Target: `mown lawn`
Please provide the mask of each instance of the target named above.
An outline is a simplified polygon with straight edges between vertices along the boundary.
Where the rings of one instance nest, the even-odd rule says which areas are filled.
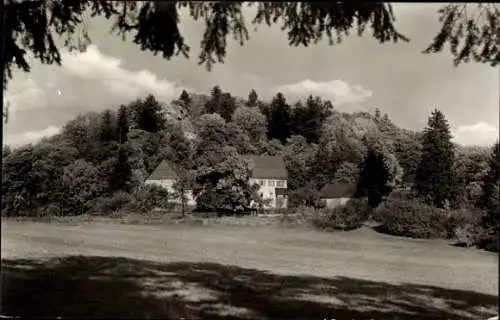
[[[73,224],[21,222],[3,220],[2,225],[2,289],[1,314],[40,317],[73,317],[193,319],[354,319],[401,319],[450,318],[481,319],[495,314],[498,306],[498,255],[473,249],[457,248],[439,240],[411,240],[379,234],[368,228],[347,232],[330,233],[298,228],[209,225],[204,226],[176,225],[132,225],[103,223]]]

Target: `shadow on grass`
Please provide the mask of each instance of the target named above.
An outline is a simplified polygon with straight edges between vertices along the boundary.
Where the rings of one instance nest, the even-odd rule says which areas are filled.
[[[408,284],[398,285],[339,277],[330,279],[306,276],[284,276],[256,270],[211,263],[173,263],[165,264],[121,258],[72,256],[55,259],[45,260],[2,260],[2,288],[1,311],[3,315],[37,318],[102,318],[221,319],[429,319],[482,319],[495,314],[498,303],[497,297],[479,293]]]

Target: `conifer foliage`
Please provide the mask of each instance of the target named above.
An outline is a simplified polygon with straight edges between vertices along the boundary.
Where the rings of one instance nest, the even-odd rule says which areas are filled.
[[[118,115],[117,126],[117,131],[118,129],[117,136],[118,138],[120,143],[124,143],[127,142],[128,138],[129,126],[128,117],[128,113],[127,109],[123,104],[119,109]]]
[[[368,197],[368,205],[373,208],[376,208],[382,201],[385,196],[389,195],[391,189],[388,184],[389,180],[389,170],[385,163],[383,154],[370,147],[363,163],[358,182],[355,197]]]
[[[489,168],[488,173],[484,180],[482,187],[482,196],[480,200],[479,206],[487,212],[483,219],[483,224],[486,228],[489,234],[494,237],[496,241],[498,241],[499,229],[500,207],[499,201],[500,169],[500,147],[498,142],[494,145],[492,154],[489,161]]]
[[[113,165],[112,170],[109,177],[109,190],[113,192],[119,190],[127,192],[131,191],[132,172],[127,151],[122,145],[118,151],[117,157]]]
[[[444,208],[447,202],[451,199],[452,195],[454,148],[451,138],[450,127],[442,112],[436,109],[432,113],[428,121],[428,125],[424,131],[422,145],[422,154],[421,159],[415,174],[415,183],[414,188],[420,196],[422,196],[427,202],[431,203],[440,208]]]

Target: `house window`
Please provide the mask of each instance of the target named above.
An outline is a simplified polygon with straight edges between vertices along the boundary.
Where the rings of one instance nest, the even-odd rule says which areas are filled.
[[[259,180],[259,185],[261,186],[265,186],[265,180]]]
[[[280,188],[284,188],[285,186],[285,181],[283,180],[278,180],[277,183],[277,187]]]
[[[275,181],[273,180],[268,180],[268,186],[273,187],[275,187]]]

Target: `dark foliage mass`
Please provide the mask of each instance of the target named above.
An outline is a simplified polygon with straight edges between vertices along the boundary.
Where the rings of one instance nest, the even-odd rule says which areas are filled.
[[[162,2],[146,1],[141,3],[133,1],[94,1],[82,0],[69,2],[65,1],[19,1],[11,0],[4,3],[5,19],[5,70],[10,77],[13,64],[25,71],[31,70],[26,55],[30,53],[43,63],[61,63],[61,55],[55,39],[61,36],[65,41],[64,45],[70,48],[83,50],[90,41],[85,25],[89,16],[101,16],[113,21],[113,32],[124,37],[131,36],[134,43],[141,48],[169,59],[181,53],[187,57],[190,50],[179,30],[179,12],[185,9],[194,20],[203,19],[207,25],[202,37],[199,64],[205,64],[208,68],[216,62],[223,62],[226,55],[227,37],[232,34],[242,45],[249,37],[243,14],[244,2],[216,3],[188,2]],[[327,4],[307,3],[257,3],[247,5],[257,6],[257,12],[251,23],[255,25],[265,23],[269,25],[280,22],[287,33],[290,44],[295,46],[316,43],[326,35],[331,44],[340,42],[351,31],[357,31],[360,35],[368,28],[373,29],[373,37],[381,42],[404,40],[408,40],[394,29],[394,19],[390,5],[379,2],[358,5],[338,3]]]
[[[368,197],[368,205],[373,208],[376,208],[382,201],[385,196],[389,195],[391,189],[388,185],[389,177],[389,172],[387,166],[384,161],[384,156],[372,149],[370,149],[362,166],[357,186],[356,197]]]
[[[500,195],[500,147],[498,141],[493,148],[489,161],[489,169],[482,186],[482,195],[480,199],[479,206],[487,212],[483,218],[483,224],[488,235],[485,245],[492,248],[497,251],[499,246],[500,226],[500,203],[499,199]]]
[[[422,154],[415,176],[415,190],[428,201],[437,206],[443,208],[448,200],[452,199],[453,172],[452,173],[454,158],[454,146],[450,138],[452,138],[448,122],[440,111],[435,109],[428,121],[428,126],[423,133]]]
[[[206,2],[104,1],[79,0],[75,1],[31,1],[9,0],[4,3],[4,72],[11,78],[13,65],[25,71],[31,70],[27,55],[31,55],[41,62],[47,64],[61,64],[60,48],[57,44],[57,38],[63,38],[65,48],[83,50],[91,41],[86,28],[88,17],[101,16],[113,22],[112,31],[124,38],[129,37],[143,50],[158,54],[168,59],[181,54],[188,57],[190,49],[179,29],[180,13],[183,9],[195,20],[204,19],[205,27],[200,45],[199,63],[211,67],[214,63],[223,62],[226,55],[227,37],[231,35],[242,45],[249,39],[244,12],[245,5],[256,7],[256,13],[251,22],[254,26],[264,23],[268,25],[280,24],[288,39],[291,46],[316,44],[326,36],[331,45],[340,43],[342,39],[354,32],[361,36],[369,28],[373,37],[381,43],[410,40],[395,29],[395,18],[390,4],[380,2],[362,3],[336,2],[325,3],[307,2],[290,2],[270,3],[264,2],[244,3],[239,1],[210,3]],[[492,4],[448,4],[439,10],[442,28],[424,52],[431,53],[442,51],[445,44],[449,44],[455,65],[472,59],[495,66],[500,60],[499,38],[500,14],[498,7]]]
[[[367,221],[371,213],[371,209],[366,199],[351,199],[344,205],[329,209],[324,210],[323,214],[319,215],[313,220],[313,224],[319,229],[332,230],[345,230],[343,231],[358,229]]]

